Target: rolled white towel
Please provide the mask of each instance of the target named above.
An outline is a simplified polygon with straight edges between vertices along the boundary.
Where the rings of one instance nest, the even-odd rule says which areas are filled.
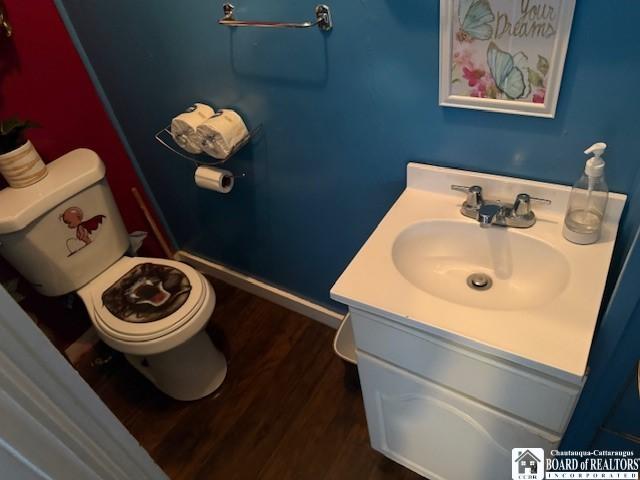
[[[200,143],[192,142],[192,137],[195,132],[197,127],[206,120],[215,114],[214,109],[206,104],[196,103],[185,112],[172,119],[171,126],[171,134],[175,142],[182,148],[188,152],[196,154],[203,151]]]
[[[214,158],[221,159],[228,157],[235,147],[249,135],[247,128],[243,120],[235,111],[228,109],[220,110],[219,115],[211,118],[200,124],[196,129],[196,134],[191,137],[193,143],[199,142],[203,151]]]

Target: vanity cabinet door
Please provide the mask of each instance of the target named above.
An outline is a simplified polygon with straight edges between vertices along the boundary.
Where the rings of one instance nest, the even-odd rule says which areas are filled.
[[[543,448],[548,451],[558,445],[560,438],[419,377],[379,360],[358,350],[358,363],[370,437],[373,447],[395,461],[432,480],[498,480],[511,478],[511,448]]]
[[[580,386],[570,385],[536,373],[525,367],[518,367],[434,336],[399,325],[368,313],[351,310],[356,348],[423,378],[475,399],[480,402],[553,432],[562,435],[570,418],[580,392]]]

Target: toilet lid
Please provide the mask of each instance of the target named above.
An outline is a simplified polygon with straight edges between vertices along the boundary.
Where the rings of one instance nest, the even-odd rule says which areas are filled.
[[[170,260],[142,258],[123,258],[104,272],[92,282],[93,289],[92,298],[96,321],[105,332],[117,338],[128,341],[146,341],[168,334],[190,320],[203,303],[205,288],[203,277],[191,267],[183,263]]]
[[[124,321],[134,323],[147,323],[163,319],[180,309],[188,299],[192,287],[187,276],[174,266],[147,262],[138,264],[132,268],[102,293],[102,302],[112,315]]]

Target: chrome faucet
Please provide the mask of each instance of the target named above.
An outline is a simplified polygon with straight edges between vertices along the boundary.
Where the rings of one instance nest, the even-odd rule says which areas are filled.
[[[477,219],[479,222],[481,227],[485,228],[491,226],[494,222],[496,217],[501,211],[502,207],[496,204],[483,204],[478,208],[477,213]]]
[[[485,201],[482,195],[482,189],[479,185],[470,187],[457,185],[451,185],[452,190],[464,192],[468,195],[462,206],[461,212],[464,216],[475,219],[479,222],[481,227],[488,227],[492,225],[519,228],[528,228],[534,225],[536,221],[535,215],[531,208],[531,202],[535,201],[551,205],[551,201],[545,199],[533,197],[525,193],[518,194],[513,204],[507,204],[500,201]]]

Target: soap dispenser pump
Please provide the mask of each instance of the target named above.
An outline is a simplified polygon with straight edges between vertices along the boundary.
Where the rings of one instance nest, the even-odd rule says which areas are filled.
[[[583,152],[588,155],[593,155],[586,163],[584,173],[575,184],[572,189],[564,222],[563,234],[566,239],[574,243],[584,245],[596,242],[599,238],[608,198],[608,187],[605,180],[604,171],[605,163],[602,157],[607,147],[606,143],[598,142]]]

